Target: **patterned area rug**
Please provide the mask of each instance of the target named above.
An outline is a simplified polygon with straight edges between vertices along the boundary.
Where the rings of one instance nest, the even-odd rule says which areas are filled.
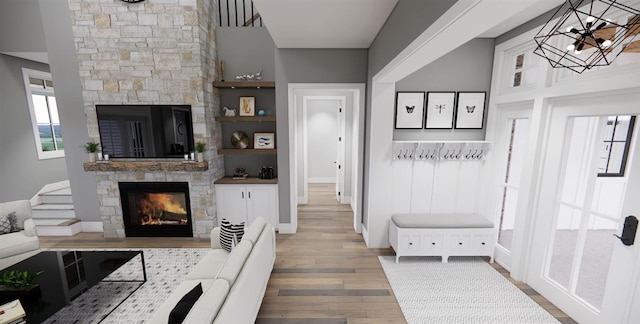
[[[135,282],[102,282],[94,286],[74,300],[68,305],[49,318],[45,323],[97,323],[104,319],[103,323],[120,323],[125,324],[144,323],[182,281],[195,265],[200,260],[211,250],[206,248],[174,249],[160,248],[156,249],[117,249],[121,250],[144,250],[147,280],[142,286]],[[103,280],[143,280],[140,255],[138,255]],[[117,305],[133,291],[136,291],[118,307]],[[109,314],[116,307],[115,311]]]
[[[409,324],[436,323],[442,324],[446,323],[527,324],[559,323],[556,319],[479,257],[450,258],[448,263],[441,263],[440,258],[414,257],[403,257],[397,265],[394,256],[380,256],[379,259],[396,297]]]

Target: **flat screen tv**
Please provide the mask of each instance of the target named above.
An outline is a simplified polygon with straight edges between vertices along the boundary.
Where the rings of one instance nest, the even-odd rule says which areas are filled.
[[[187,105],[96,105],[96,110],[100,135],[102,152],[114,158],[182,158],[184,154],[194,151],[193,128],[191,114],[191,107]]]

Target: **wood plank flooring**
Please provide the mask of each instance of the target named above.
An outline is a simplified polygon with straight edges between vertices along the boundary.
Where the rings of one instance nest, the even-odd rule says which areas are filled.
[[[367,249],[361,235],[355,233],[353,229],[353,215],[349,206],[337,204],[333,185],[311,184],[309,190],[309,204],[298,207],[298,231],[295,235],[287,234],[277,235],[277,258],[256,323],[263,324],[335,324],[342,323],[353,324],[406,323],[400,308],[378,260],[378,255],[394,255],[393,249]],[[173,247],[178,248],[209,247],[209,239],[177,238],[144,238],[104,239],[101,233],[81,233],[72,237],[41,237],[41,246],[45,248],[130,248]],[[493,266],[554,316],[562,323],[576,323],[566,315],[528,286],[510,279],[506,270],[494,262]]]

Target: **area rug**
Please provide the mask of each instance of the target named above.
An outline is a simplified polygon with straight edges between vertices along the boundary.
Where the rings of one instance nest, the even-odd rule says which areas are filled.
[[[533,324],[560,323],[556,319],[479,257],[450,258],[448,263],[441,263],[440,258],[414,257],[404,257],[396,264],[394,256],[380,256],[379,259],[405,317],[409,324],[436,323],[443,324],[448,323],[525,324]]]
[[[44,322],[49,324],[56,323],[118,323],[126,324],[143,323],[150,318],[153,314],[197,263],[211,250],[204,248],[172,249],[159,248],[155,249],[116,249],[120,250],[140,250],[144,252],[147,280],[142,286],[136,282],[121,282],[128,280],[142,280],[141,260],[139,255],[135,257],[104,279],[104,281],[92,287]],[[124,299],[133,292],[125,301]]]

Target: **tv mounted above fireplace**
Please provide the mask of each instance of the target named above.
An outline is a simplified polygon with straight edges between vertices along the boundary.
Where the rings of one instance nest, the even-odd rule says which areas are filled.
[[[102,152],[116,158],[182,158],[184,154],[194,151],[193,128],[191,113],[191,106],[187,105],[96,105],[96,110],[101,142]]]

